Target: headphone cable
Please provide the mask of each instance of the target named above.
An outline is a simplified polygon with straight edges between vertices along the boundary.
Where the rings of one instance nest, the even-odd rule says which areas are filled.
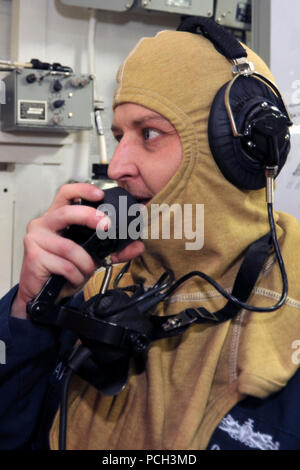
[[[228,300],[244,309],[255,312],[272,312],[277,310],[282,307],[286,300],[288,291],[288,281],[283,260],[281,254],[276,233],[276,231],[273,213],[273,204],[268,202],[268,214],[271,231],[272,240],[276,256],[280,269],[283,284],[283,288],[280,300],[274,305],[270,307],[255,307],[241,301],[227,292],[215,281],[211,277],[204,273],[199,271],[194,271],[187,274],[173,284],[163,296],[166,297],[170,295],[184,282],[192,277],[197,276],[201,277],[214,287],[218,292]]]

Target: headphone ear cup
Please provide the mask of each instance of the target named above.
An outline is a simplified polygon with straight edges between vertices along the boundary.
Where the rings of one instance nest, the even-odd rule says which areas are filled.
[[[225,104],[225,94],[228,83],[220,89],[215,97],[211,108],[208,125],[208,135],[210,148],[217,165],[224,176],[227,180],[240,189],[249,190],[256,190],[265,187],[266,182],[265,177],[265,165],[252,154],[250,148],[245,151],[245,143],[242,138],[233,136],[231,125]],[[281,112],[285,114],[281,101],[275,95],[270,88],[261,81],[253,77],[239,77],[232,86],[230,94],[230,103],[238,132],[243,134],[247,123],[249,123],[249,116],[252,110],[264,103],[277,107]],[[279,160],[278,175],[284,164],[290,149],[290,142],[280,136]],[[287,124],[285,135],[289,133]]]

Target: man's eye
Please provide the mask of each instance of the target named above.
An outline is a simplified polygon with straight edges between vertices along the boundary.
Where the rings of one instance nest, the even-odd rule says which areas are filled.
[[[152,139],[160,135],[160,132],[154,130],[149,128],[144,128],[142,132],[145,139],[148,140]]]
[[[118,135],[114,134],[114,139],[118,142],[120,142],[122,138],[122,135]]]

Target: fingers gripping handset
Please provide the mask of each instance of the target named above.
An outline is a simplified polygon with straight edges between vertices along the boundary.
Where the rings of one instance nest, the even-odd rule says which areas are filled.
[[[63,285],[67,295],[71,295],[89,279],[103,258],[112,252],[113,262],[120,262],[129,260],[140,254],[144,249],[141,241],[134,241],[127,236],[120,240],[109,237],[103,240],[99,239],[96,232],[97,226],[107,230],[113,222],[101,209],[113,205],[116,209],[116,222],[127,217],[123,207],[129,208],[135,201],[129,193],[120,188],[113,188],[104,192],[89,183],[76,183],[62,186],[49,209],[41,218],[33,220],[28,226],[28,232],[24,241],[25,252],[21,274],[18,293],[12,307],[11,315],[26,318],[26,304],[47,288],[54,301]],[[123,205],[121,215],[118,209],[121,196]],[[127,200],[126,207],[123,200]],[[79,203],[73,204],[79,199]],[[114,233],[119,234],[116,229]]]

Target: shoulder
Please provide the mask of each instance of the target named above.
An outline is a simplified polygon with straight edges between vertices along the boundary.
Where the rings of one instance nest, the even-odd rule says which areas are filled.
[[[218,449],[225,450],[248,450],[252,449],[267,450],[300,450],[300,367],[296,373],[290,380],[285,388],[263,400],[251,397],[246,398],[232,409],[220,422],[211,439],[208,448],[212,450]]]

